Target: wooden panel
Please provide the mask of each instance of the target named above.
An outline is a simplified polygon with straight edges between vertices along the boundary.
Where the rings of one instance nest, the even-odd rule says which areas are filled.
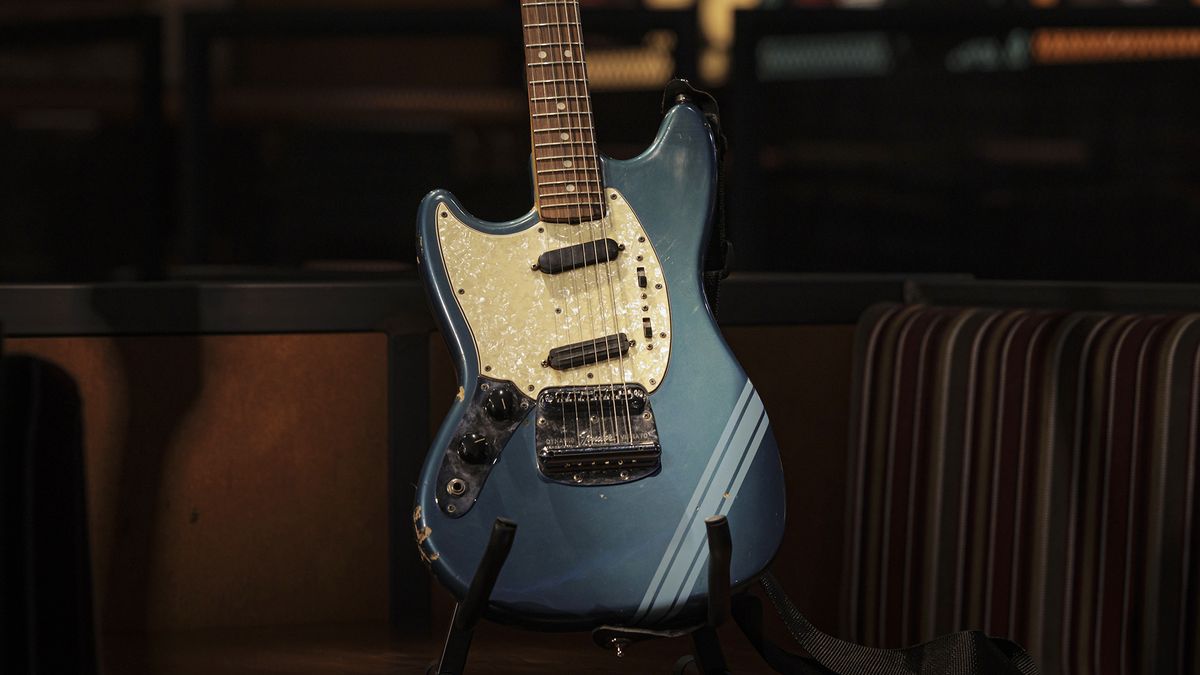
[[[387,619],[387,339],[381,334],[11,339],[9,353],[32,353],[59,364],[77,379],[83,396],[92,547],[100,631],[108,632],[312,622],[382,621]]]

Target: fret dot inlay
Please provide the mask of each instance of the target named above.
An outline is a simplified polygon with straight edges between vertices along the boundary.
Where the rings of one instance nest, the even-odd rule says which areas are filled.
[[[561,0],[524,0],[520,3],[524,30],[524,46],[525,76],[530,112],[532,142],[535,165],[535,187],[539,214],[544,222],[578,224],[596,220],[604,216],[607,201],[597,154],[579,16],[578,3]]]

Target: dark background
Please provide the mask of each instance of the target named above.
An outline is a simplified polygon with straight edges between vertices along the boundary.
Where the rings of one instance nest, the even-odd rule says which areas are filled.
[[[384,620],[408,612],[427,628],[449,621],[449,596],[427,589],[406,528],[411,481],[426,445],[420,430],[393,435],[391,415],[438,423],[456,388],[447,351],[429,329],[414,278],[413,220],[418,202],[431,188],[450,188],[474,214],[499,221],[530,209],[529,146],[517,15],[510,1],[163,0],[154,2],[0,2],[0,282],[231,280],[224,285],[160,283],[56,287],[7,286],[9,349],[39,354],[75,373],[84,392],[98,620],[111,672],[138,672],[146,644],[122,647],[115,634],[232,625],[230,642],[242,650],[241,626]],[[955,273],[1002,280],[1198,281],[1200,9],[1191,3],[855,2],[855,11],[826,2],[774,2],[733,15],[733,0],[672,1],[676,14],[630,2],[584,2],[598,136],[606,155],[631,158],[651,143],[661,117],[661,88],[670,73],[684,74],[715,93],[726,116],[730,232],[736,271],[822,273],[807,277],[744,275],[723,290],[725,334],[777,419],[789,489],[789,535],[773,568],[818,627],[838,627],[845,476],[855,317],[872,302],[926,299],[900,282],[943,288],[942,304],[1194,306],[1194,289],[1086,284],[988,284],[924,276]],[[211,672],[223,653],[200,641],[154,672]],[[322,325],[331,316],[368,314],[386,306],[401,318]],[[316,280],[278,296],[244,280]],[[95,320],[61,332],[37,321],[80,314]],[[290,655],[299,635],[261,637]],[[422,636],[414,658],[430,659],[437,643]],[[395,403],[397,391],[429,402],[410,408]],[[335,457],[343,457],[341,485],[328,482]],[[385,326],[412,336],[359,335]],[[233,465],[239,481],[209,479]],[[372,637],[357,659],[384,642]],[[227,315],[238,321],[200,330]],[[379,279],[397,283],[323,284]]]
[[[703,0],[680,18],[631,2],[586,2],[596,124],[603,153],[630,158],[651,142],[660,117],[659,96],[666,72],[684,73],[715,92],[726,114],[729,136],[730,229],[737,270],[850,273],[963,273],[998,279],[1195,281],[1200,195],[1197,66],[1200,61],[1200,13],[1184,1],[1123,8],[1117,3],[888,3],[861,11],[833,13],[830,3],[810,2],[733,17],[732,3]],[[420,197],[435,186],[449,188],[480,217],[505,221],[529,210],[528,137],[516,15],[505,2],[274,3],[263,1],[200,3],[35,3],[3,0],[0,14],[0,280],[59,281],[209,277],[393,276],[411,274],[413,218]]]

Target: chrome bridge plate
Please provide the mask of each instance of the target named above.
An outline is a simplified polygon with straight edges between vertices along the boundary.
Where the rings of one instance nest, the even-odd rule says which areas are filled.
[[[536,448],[539,469],[548,480],[573,485],[608,485],[630,482],[656,473],[661,467],[661,452],[655,419],[646,390],[638,384],[606,384],[602,385],[550,388],[543,390],[537,399]]]

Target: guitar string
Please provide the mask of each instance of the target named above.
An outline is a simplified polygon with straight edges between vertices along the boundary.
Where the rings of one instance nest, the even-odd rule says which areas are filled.
[[[592,98],[588,89],[586,99],[580,96],[580,82],[587,82],[587,62],[583,53],[583,27],[578,2],[564,1],[568,14],[574,6],[577,36],[578,40],[572,41],[571,48],[577,48],[577,52],[564,60],[570,64],[570,82],[575,83],[575,101],[587,101],[587,109],[577,109],[578,125],[590,133],[590,138],[581,137],[580,145],[592,144],[592,175],[584,174],[584,191],[588,192],[594,178],[596,189],[592,197],[599,200],[600,237],[595,237],[594,220],[588,223],[593,258],[599,260],[598,241],[607,241],[606,217],[604,188],[600,180],[600,156],[595,150],[595,119],[592,113]],[[604,318],[604,292],[600,280],[601,264],[596,264],[593,273],[595,277],[596,289],[602,296],[595,300],[599,307],[605,336],[617,334],[617,364],[608,363],[608,393],[612,406],[612,419],[614,442],[620,443],[620,418],[617,408],[616,378],[612,377],[612,369],[615,364],[619,375],[624,376],[623,354],[620,350],[619,330],[615,306],[612,313],[612,331],[608,330],[608,323]],[[611,290],[612,280],[610,264],[604,264],[605,278]],[[605,353],[612,350],[606,339]],[[580,64],[581,72],[576,72],[576,64]],[[607,244],[605,244],[605,258],[607,262]],[[588,115],[587,124],[583,118],[584,114]],[[587,148],[582,151],[587,156]]]
[[[583,252],[581,228],[577,228],[576,236],[580,238],[578,249],[571,248],[571,270],[566,273],[570,277],[571,289],[568,299],[571,305],[571,315],[566,317],[569,326],[572,321],[578,326],[580,339],[577,344],[583,345],[585,341],[583,314],[579,305],[579,297],[587,297],[587,290],[586,275],[583,280],[583,296],[577,291],[576,276],[573,272],[578,262],[575,254]],[[547,21],[537,21],[538,12],[537,5],[534,9],[535,23],[549,23],[553,28],[547,27],[547,36],[558,33],[558,39],[554,40],[548,38],[539,41],[543,43],[557,42],[554,46],[561,47],[562,22],[558,15],[557,1],[553,6],[542,5],[546,14]],[[554,66],[550,65],[550,73],[548,78],[539,75],[545,89],[552,89],[552,96],[551,101],[555,102],[555,128],[562,129],[562,114],[558,109],[557,102],[563,98],[559,91],[558,83],[559,79],[555,77]],[[587,432],[589,441],[593,437],[592,428],[592,421],[593,417],[590,397],[584,396],[585,409],[588,428]],[[577,443],[581,443],[582,435],[580,422],[578,394],[574,398],[576,438]],[[546,51],[549,55],[552,50],[539,48],[539,56],[541,51]],[[553,7],[553,20],[549,15],[550,7]],[[573,156],[573,150],[566,154]],[[533,74],[527,74],[531,79]],[[571,170],[573,177],[575,169]],[[595,347],[594,337],[592,346]]]
[[[582,190],[576,190],[582,194],[581,203],[586,204],[590,201],[595,208],[595,198],[600,197],[598,216],[602,224],[604,215],[604,205],[598,179],[598,191],[587,197],[592,181],[588,176],[588,171],[599,178],[599,157],[594,154],[589,157],[587,149],[588,139],[584,136],[584,132],[590,132],[595,139],[595,126],[589,121],[585,125],[583,117],[584,111],[580,107],[580,102],[587,101],[587,113],[590,114],[590,98],[584,98],[580,91],[581,73],[576,71],[575,65],[582,59],[583,31],[577,4],[573,6],[569,0],[562,2],[563,11],[566,16],[566,30],[569,39],[565,41],[562,60],[563,75],[570,84],[566,86],[577,106],[574,110],[569,107],[565,125],[580,133],[577,144],[580,145],[580,156],[586,163],[589,159],[593,166],[582,166],[583,180],[578,180],[578,174],[571,174],[575,185],[582,186]],[[610,333],[604,309],[604,292],[600,280],[600,271],[599,238],[595,238],[595,217],[588,217],[588,245],[592,246],[592,256],[594,263],[590,271],[595,281],[595,297],[588,304],[588,310],[600,315],[601,330],[593,330],[594,337],[593,350],[597,351],[594,343],[604,339],[606,356],[611,347],[606,337],[615,333]],[[595,366],[594,370],[606,369],[608,376],[608,393],[612,406],[612,423],[614,442],[620,443],[619,417],[617,413],[616,391],[613,386],[612,370],[613,366],[610,358],[607,364]],[[596,389],[596,399],[600,406],[600,432],[602,440],[607,441],[607,430],[604,423],[604,399],[600,393],[605,391],[602,385]],[[570,35],[571,25],[575,26],[575,36]],[[583,274],[586,281],[589,270],[583,269]],[[575,18],[571,17],[572,6],[575,8]],[[572,127],[572,117],[576,118],[577,124]],[[583,72],[583,77],[587,78],[587,73]],[[553,5],[559,6],[558,0]]]
[[[592,170],[596,189],[595,197],[599,200],[601,238],[606,240],[612,209],[608,209],[601,178],[601,172],[589,89],[587,93],[587,106],[588,124],[584,124],[580,113],[580,126],[590,130],[592,136],[584,141],[590,148],[594,166]],[[618,314],[612,278],[612,265],[605,264],[604,276],[607,283],[613,330],[612,335],[617,335],[617,368],[621,378],[622,392],[625,398],[625,413],[630,443],[633,439],[631,415],[629,408],[629,391],[624,362],[625,356],[620,347],[619,334],[620,319]],[[578,35],[578,53],[569,59],[571,74],[577,96],[581,73],[585,82],[588,75],[583,43],[582,24],[578,0],[563,0],[568,12],[573,4]],[[611,378],[611,367],[610,363],[609,390],[613,405],[613,420],[616,442],[620,444],[619,422],[616,401],[615,378]],[[595,271],[598,291],[604,293],[599,280],[600,272],[598,264]],[[593,236],[593,254],[596,259],[596,240]],[[577,62],[582,72],[577,72],[575,68]],[[589,233],[593,225],[589,221]],[[603,306],[603,297],[598,301]],[[617,272],[620,281],[619,266]],[[606,352],[609,345],[606,340]]]
[[[562,35],[557,45],[560,57],[550,60],[561,62],[549,66],[554,76],[560,71],[565,79],[568,74],[565,62],[570,61],[566,56],[566,51],[574,48],[576,41],[570,32],[573,24],[580,43],[582,39],[578,13],[572,21],[569,4],[555,1],[548,6],[553,8],[555,24]],[[575,137],[582,129],[572,127],[572,111],[563,96],[563,108],[560,112],[556,103],[556,119],[562,134],[566,134],[570,150],[567,154],[572,157],[571,176],[571,186],[588,185],[586,175],[587,167],[580,167],[579,160],[588,158],[582,153],[576,156],[576,145],[583,151],[583,143]],[[573,250],[573,257],[576,250],[583,256],[585,265],[578,268],[584,289],[584,301],[592,333],[591,346],[593,353],[598,353],[598,342],[602,339],[601,332],[596,330],[596,313],[593,309],[593,294],[588,288],[589,280],[586,268],[586,243],[581,222],[576,225],[579,243],[578,248]],[[597,414],[593,416],[591,404],[591,392],[585,389],[584,393],[587,404],[589,428],[589,444],[595,444],[594,423],[599,421],[601,441],[607,438],[607,432],[602,397],[597,396]],[[573,206],[580,221],[584,219],[587,200],[581,197]],[[566,96],[575,96],[571,100],[576,102],[580,101],[577,81],[572,86],[565,83]],[[592,240],[593,260],[597,261],[592,218],[588,217],[588,238]],[[600,369],[593,364],[589,364],[592,373]],[[578,179],[582,170],[585,178],[582,182]],[[576,189],[575,194],[582,196],[583,191]],[[600,291],[598,273],[596,292]],[[556,95],[558,78],[554,78]],[[560,5],[563,10],[563,17],[559,16]],[[600,311],[603,329],[603,313]],[[594,262],[592,266],[598,266],[598,262]]]
[[[572,302],[574,286],[574,278],[559,278],[558,283],[562,297],[563,321],[566,327],[567,335],[562,344],[566,345],[574,342],[571,331],[578,323],[577,318],[573,319],[573,307]],[[540,36],[534,43],[547,46],[554,40],[548,14],[544,17],[538,14],[539,10],[537,5],[530,5],[534,25],[547,26],[536,30]],[[527,77],[530,81],[541,80],[543,89],[541,98],[553,101],[557,94],[557,87],[552,77],[548,78],[536,75],[527,66]],[[578,397],[571,399],[571,407],[574,413],[574,432],[577,443],[580,436],[580,414]],[[537,56],[547,47],[537,47],[533,56],[526,55],[529,63],[538,63]],[[564,408],[562,425],[564,437],[563,444],[567,447],[567,420]],[[537,167],[537,152],[535,148],[534,157],[534,166]],[[536,124],[531,117],[531,126],[536,129]],[[572,251],[572,265],[575,261],[574,251]],[[571,289],[567,287],[567,282],[571,282]],[[578,337],[583,338],[582,329]],[[536,144],[536,133],[533,140]],[[535,184],[537,179],[535,174]]]
[[[555,307],[554,315],[555,325],[555,335],[559,344],[565,345],[571,343],[570,325],[567,313],[569,296],[563,279],[556,279],[556,275],[543,275],[547,289],[556,290],[558,295],[553,304],[562,306]],[[525,27],[527,37],[524,58],[527,82],[532,82],[534,78],[530,64],[536,62],[533,57],[533,53],[542,48],[527,46],[533,44],[545,44],[549,40],[535,24],[545,23],[538,18],[536,5],[528,5],[523,8],[528,10],[529,25]],[[531,83],[526,91],[530,99],[531,129],[536,129],[536,118],[531,115],[539,112],[534,89],[537,86]],[[564,412],[561,426],[562,444],[564,448],[568,446],[568,431],[564,405]],[[538,153],[535,146],[533,153],[533,177],[536,185],[539,174]],[[549,228],[550,223],[543,221],[543,232],[548,234],[548,239],[553,240],[554,236]],[[578,438],[578,400],[574,404],[576,434]],[[531,142],[536,143],[536,134],[531,134]],[[565,337],[563,324],[566,324]]]
[[[588,178],[588,171],[596,171],[594,166],[580,166],[579,161],[595,163],[599,160],[587,157],[586,144],[582,134],[592,125],[584,124],[578,106],[584,100],[580,94],[577,74],[573,65],[578,56],[573,50],[583,43],[578,13],[571,17],[571,2],[552,2],[557,20],[560,5],[565,16],[560,24],[564,26],[565,38],[560,46],[559,64],[551,67],[560,69],[565,83],[564,87],[577,107],[573,109],[564,101],[563,106],[566,122],[564,127],[571,136],[571,155],[576,158],[572,161],[571,181],[579,200],[575,207],[582,222],[586,215],[587,239],[583,239],[583,223],[579,223],[580,247],[584,252],[586,262],[586,246],[591,246],[593,257],[591,276],[596,280],[595,293],[588,293],[587,304],[592,331],[592,351],[599,356],[598,342],[604,340],[606,355],[609,347],[607,327],[600,295],[602,291],[598,269],[600,265],[590,202],[587,192],[591,182]],[[607,442],[607,427],[601,386],[595,388],[602,443]],[[601,366],[599,358],[589,369],[593,372],[607,369],[611,382],[611,363]],[[586,291],[590,279],[586,264],[580,271]],[[615,404],[613,400],[613,417],[614,437],[619,441]],[[596,330],[596,314],[601,317],[601,330]],[[575,35],[570,31],[575,26]],[[578,145],[579,155],[575,154]]]

